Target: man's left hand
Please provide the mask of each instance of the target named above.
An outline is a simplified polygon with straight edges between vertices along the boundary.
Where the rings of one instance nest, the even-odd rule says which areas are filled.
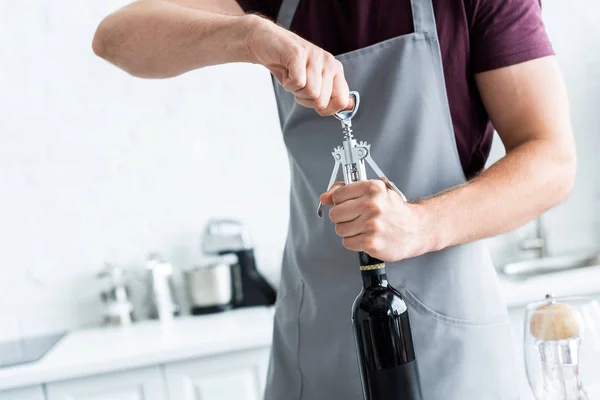
[[[323,204],[331,206],[329,214],[331,220],[336,226],[335,231],[342,239],[343,246],[349,250],[356,251],[362,251],[383,261],[392,262],[417,256],[437,249],[435,235],[430,218],[423,204],[405,204],[399,195],[386,187],[385,183],[380,180],[368,180],[345,185],[341,183],[336,183],[325,193],[321,195],[320,199]]]

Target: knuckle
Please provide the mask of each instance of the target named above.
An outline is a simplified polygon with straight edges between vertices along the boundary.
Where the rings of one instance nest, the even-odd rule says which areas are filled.
[[[316,100],[319,98],[320,94],[320,93],[317,88],[313,86],[308,86],[310,87],[306,87],[304,91],[304,95],[309,99],[312,100]]]
[[[298,44],[299,45],[292,46],[290,49],[290,55],[293,59],[297,61],[301,61],[306,60],[307,56],[307,53],[304,47]]]
[[[376,203],[372,208],[373,214],[376,216],[380,216],[383,214],[383,210],[380,204]]]
[[[327,100],[319,98],[319,99],[314,102],[314,107],[317,112],[324,112],[326,111],[328,107],[328,103]]]
[[[305,86],[305,81],[299,77],[290,77],[288,81],[285,86],[284,86],[286,90],[293,92],[295,92],[301,89]]]
[[[344,235],[343,236],[343,232],[344,234],[343,229],[340,225],[336,225],[335,227],[335,231],[337,235],[343,237]]]
[[[332,201],[334,204],[338,204],[339,203],[341,198],[340,195],[339,190],[341,189],[337,189],[332,195]]]
[[[382,241],[376,238],[373,238],[371,244],[369,251],[373,254],[377,255],[378,254],[382,251],[383,247],[382,245]]]
[[[372,194],[376,194],[383,193],[385,188],[383,183],[379,180],[372,180],[370,181],[369,182],[369,192]]]
[[[303,88],[305,86],[306,82],[304,79],[298,77],[294,77],[291,82],[293,86],[299,89]]]
[[[374,216],[378,216],[382,214],[383,210],[379,202],[374,199],[373,199],[369,201],[367,205],[368,209]]]
[[[337,61],[334,56],[330,53],[329,52],[325,52],[324,57],[324,61],[328,66],[330,68],[336,68],[337,66]]]
[[[323,65],[327,63],[328,58],[327,57],[327,52],[319,48],[315,48],[314,58],[319,65]]]
[[[381,206],[375,197],[373,197],[368,200],[367,201],[366,205],[368,210],[373,214],[378,215],[381,213]]]
[[[365,227],[368,232],[375,232],[379,231],[381,223],[380,225],[380,222],[378,220],[373,218],[374,219],[370,219],[365,222]]]
[[[367,236],[363,241],[363,248],[368,254],[375,253],[377,250],[377,243],[376,239],[372,236]]]

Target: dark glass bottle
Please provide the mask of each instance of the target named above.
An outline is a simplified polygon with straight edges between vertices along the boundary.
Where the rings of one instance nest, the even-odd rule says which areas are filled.
[[[364,396],[365,400],[422,400],[421,390],[407,307],[399,292],[388,284],[384,263],[364,253],[360,253],[360,260],[363,288],[353,303],[352,318],[355,342],[357,349]]]

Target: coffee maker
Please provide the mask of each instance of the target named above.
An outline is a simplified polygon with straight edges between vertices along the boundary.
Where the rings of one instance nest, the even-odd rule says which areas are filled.
[[[202,304],[192,304],[191,312],[196,315],[221,311],[228,309],[275,304],[276,294],[275,290],[257,269],[253,246],[249,233],[241,222],[230,219],[212,219],[207,222],[203,236],[203,251],[207,256],[220,260],[207,267],[197,269],[197,276],[203,276],[207,284],[205,288],[211,285],[211,290],[203,290],[202,296],[195,296],[192,292],[190,298],[202,298]],[[210,304],[210,300],[205,297],[214,292],[214,304]],[[228,304],[223,304],[223,299],[227,299]],[[202,285],[193,285],[197,288]],[[227,282],[223,285],[224,278]],[[209,277],[212,273],[215,277]],[[218,286],[215,282],[219,282]],[[223,295],[219,295],[222,291]]]

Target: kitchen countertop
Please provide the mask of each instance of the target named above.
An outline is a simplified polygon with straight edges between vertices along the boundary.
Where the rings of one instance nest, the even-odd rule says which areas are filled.
[[[70,333],[61,340],[38,362],[0,369],[0,391],[8,389],[134,368],[255,348],[271,346],[274,307],[257,307],[197,317],[187,316],[175,319],[170,328],[164,327],[157,321],[141,321],[127,328],[103,327],[77,330]],[[520,309],[530,302],[540,300],[550,291],[558,296],[600,293],[600,266],[536,277],[520,281],[512,281],[500,276],[500,285],[510,309]]]
[[[600,266],[591,267],[539,276],[520,281],[512,281],[500,275],[500,285],[509,309],[520,308],[531,302],[543,300],[546,294],[551,293],[557,296],[567,296],[591,294],[596,294],[600,293]]]
[[[61,340],[38,362],[0,369],[0,391],[8,389],[115,371],[219,354],[240,350],[270,346],[272,334],[274,307],[257,307],[197,317],[187,316],[174,319],[170,328],[164,327],[157,321],[142,321],[127,328],[113,327],[105,327],[77,330],[70,333]]]

